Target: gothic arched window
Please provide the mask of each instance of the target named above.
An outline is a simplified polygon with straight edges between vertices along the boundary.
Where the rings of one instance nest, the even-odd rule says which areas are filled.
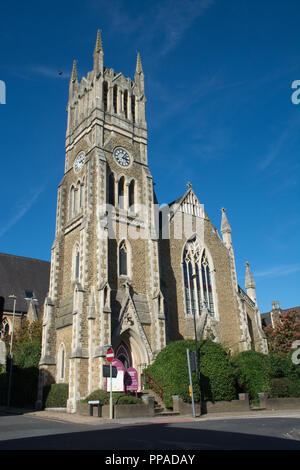
[[[83,208],[84,202],[84,178],[82,182],[79,181],[77,184],[78,188],[78,210],[81,212]]]
[[[125,90],[124,95],[124,110],[125,118],[128,118],[128,92],[129,91]]]
[[[135,121],[135,97],[136,96],[132,95],[131,100],[131,109],[132,119],[134,123]]]
[[[75,280],[78,280],[79,278],[80,261],[80,255],[79,251],[77,251],[75,259]]]
[[[208,310],[210,315],[214,316],[214,305],[212,288],[211,277],[208,259],[204,250],[200,260],[200,249],[196,238],[193,239],[188,241],[185,248],[183,258],[183,273],[186,315],[194,314],[200,316],[205,306]]]
[[[80,251],[78,243],[76,243],[73,248],[72,257],[72,281],[78,281],[80,276]]]
[[[113,206],[115,205],[115,181],[113,173],[112,172],[109,176],[109,180],[108,197],[108,203]]]
[[[64,381],[65,379],[65,375],[66,359],[66,355],[64,343],[60,345],[59,354],[59,362],[58,360],[59,366],[59,379],[60,381]]]
[[[119,275],[122,276],[127,276],[128,274],[128,268],[127,264],[128,262],[127,251],[127,247],[125,241],[122,241],[119,247]]]
[[[124,193],[125,181],[124,177],[121,177],[118,183],[118,202],[119,208],[124,209]]]
[[[70,189],[69,196],[69,218],[72,218],[74,216],[75,212],[74,213],[75,205],[75,192],[76,190],[73,184]]]
[[[116,84],[113,89],[113,107],[114,113],[117,113],[118,109],[117,110],[118,104],[117,105],[118,100],[118,89]]]
[[[108,86],[107,82],[103,82],[103,103],[104,111],[108,110],[107,109],[108,103]]]
[[[135,196],[135,182],[136,181],[132,180],[129,185],[128,200],[128,205],[130,210],[134,212]]]

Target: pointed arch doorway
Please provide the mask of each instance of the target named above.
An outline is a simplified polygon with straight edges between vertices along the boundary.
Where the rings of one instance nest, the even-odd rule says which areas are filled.
[[[141,386],[141,374],[146,366],[150,363],[149,353],[148,355],[147,349],[140,337],[134,329],[129,328],[124,331],[117,339],[114,334],[115,339],[113,342],[116,346],[114,347],[115,351],[115,357],[121,361],[126,369],[132,367],[136,369],[138,373],[139,381],[139,390]]]
[[[115,357],[123,363],[125,370],[132,366],[132,358],[131,351],[128,345],[122,340],[116,350]]]

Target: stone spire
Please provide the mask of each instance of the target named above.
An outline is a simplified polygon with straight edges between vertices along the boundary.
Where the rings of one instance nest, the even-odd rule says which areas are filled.
[[[73,83],[78,80],[77,69],[77,63],[75,59],[73,62],[73,65],[71,77],[71,82]]]
[[[246,267],[245,286],[246,292],[247,290],[247,294],[256,304],[256,293],[255,291],[256,285],[252,276],[249,265],[249,261],[245,263]]]
[[[227,217],[225,208],[222,208],[221,211],[222,211],[221,230],[223,241],[227,248],[230,248],[232,245],[231,233],[232,231],[229,223]]]
[[[137,58],[135,76],[134,75],[135,81],[135,92],[137,115],[137,121],[140,123],[145,123],[145,105],[146,101],[144,87],[144,76],[141,59],[140,54],[138,51]]]
[[[98,29],[97,32],[96,44],[95,45],[94,54],[97,53],[98,53],[103,50],[102,46],[101,33],[100,29]]]
[[[141,59],[139,51],[137,55],[136,69],[136,73],[141,74],[139,73],[143,73],[143,71]]]
[[[141,59],[140,54],[138,51],[136,65],[135,78],[135,82],[141,95],[145,94],[144,93],[144,76]]]
[[[96,75],[103,74],[103,56],[104,56],[102,44],[101,33],[100,29],[98,29],[94,52],[93,54],[94,60],[94,69],[96,73]]]
[[[221,230],[221,232],[222,234],[227,233],[231,233],[232,231],[229,223],[228,220],[226,213],[226,209],[224,208],[221,209],[222,213]]]

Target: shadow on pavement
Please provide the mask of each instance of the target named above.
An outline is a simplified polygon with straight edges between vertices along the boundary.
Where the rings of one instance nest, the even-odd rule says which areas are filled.
[[[43,436],[5,440],[0,442],[0,450],[116,450],[177,450],[181,451],[198,450],[300,450],[300,441],[243,433],[208,430],[170,426],[163,424],[149,424],[147,425],[131,426],[119,428],[111,428],[89,431],[69,433],[65,433]]]

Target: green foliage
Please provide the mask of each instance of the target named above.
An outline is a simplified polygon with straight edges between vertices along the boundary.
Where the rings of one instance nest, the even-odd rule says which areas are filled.
[[[257,400],[258,396],[258,393],[269,392],[271,385],[270,368],[270,364],[268,356],[255,351],[244,351],[233,357],[232,362],[235,368],[238,391],[241,392],[248,392],[250,400]]]
[[[288,387],[284,380],[280,378],[275,378],[271,380],[271,381],[269,393],[269,397],[272,398],[280,398],[287,397],[289,396]]]
[[[44,387],[44,394],[43,392],[44,400],[44,406],[47,407],[66,407],[67,405],[68,393],[69,387],[67,383],[56,383],[58,384],[53,384],[49,386]]]
[[[270,377],[275,378],[287,377],[293,380],[297,380],[300,379],[300,367],[296,365],[292,362],[292,351],[287,354],[280,354],[272,352],[268,354],[268,356],[270,367]]]
[[[129,394],[125,394],[122,392],[113,392],[112,396],[113,398],[113,404],[116,405],[138,404],[142,404],[143,401],[140,397],[136,398],[135,395]],[[108,405],[110,402],[110,393],[100,389],[93,392],[81,402],[86,403],[91,400],[99,400],[101,405]]]
[[[201,383],[202,394],[204,400],[215,401],[227,400],[228,401],[237,398],[235,383],[235,371],[230,361],[230,357],[220,344],[209,341],[203,341],[200,347],[200,361]]]
[[[138,404],[143,404],[143,400],[141,398],[137,397],[137,399],[134,395],[128,394],[122,394],[124,395],[120,397],[117,402],[118,405]]]
[[[300,379],[292,379],[288,377],[281,378],[287,386],[288,394],[287,396],[290,397],[300,398]]]
[[[17,330],[14,341],[13,347],[14,363],[18,366],[22,368],[34,367],[38,368],[39,364],[40,356],[41,352],[42,330],[42,325],[41,321],[37,321],[30,323],[25,320],[19,330]]]
[[[188,402],[192,401],[189,395],[189,381],[187,361],[187,348],[191,351],[195,351],[195,342],[191,340],[182,340],[172,342],[163,349],[158,355],[153,364],[145,370],[163,389],[164,394],[163,398],[164,402],[167,407],[172,407],[172,395],[180,395],[184,401]],[[236,397],[234,375],[234,370],[230,363],[228,354],[224,350],[221,345],[208,340],[199,342],[201,383],[201,392],[203,400],[231,400]],[[197,403],[200,398],[200,391],[196,373],[192,373],[194,398]]]
[[[298,320],[298,314],[295,308],[288,311],[280,313],[278,320],[279,321],[275,321],[275,325],[269,325],[266,327],[264,329],[268,342],[269,351],[281,354],[285,354],[290,352],[293,342],[300,339],[300,324]]]

